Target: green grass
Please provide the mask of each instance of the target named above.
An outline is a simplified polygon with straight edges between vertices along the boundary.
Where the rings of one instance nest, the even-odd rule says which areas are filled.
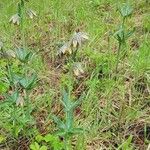
[[[128,1],[133,8],[133,14],[127,21],[126,25],[129,29],[135,27],[135,33],[128,39],[125,49],[127,54],[119,60],[117,75],[117,80],[114,79],[115,73],[118,42],[109,33],[114,32],[120,24],[121,17],[116,8],[126,1],[106,0],[81,0],[66,0],[62,1],[58,0],[30,0],[26,3],[26,7],[35,10],[38,15],[32,20],[26,16],[24,20],[24,30],[27,49],[35,53],[32,61],[27,65],[31,72],[37,72],[38,80],[37,84],[30,94],[32,115],[35,121],[33,126],[27,126],[25,131],[20,133],[18,138],[13,137],[9,129],[11,126],[4,126],[7,122],[4,117],[10,115],[6,113],[11,111],[12,108],[2,106],[6,94],[13,92],[8,83],[2,82],[7,74],[7,63],[12,64],[14,72],[21,74],[20,63],[16,58],[12,58],[8,59],[0,57],[0,107],[0,120],[5,120],[5,122],[0,122],[0,149],[7,148],[11,150],[22,148],[28,149],[30,144],[34,141],[37,135],[53,134],[58,130],[51,117],[53,113],[64,121],[63,105],[61,105],[62,93],[62,88],[69,89],[71,95],[71,99],[74,101],[84,94],[82,103],[75,109],[74,116],[74,126],[83,128],[84,132],[82,135],[73,135],[70,139],[71,146],[68,149],[80,150],[119,149],[127,150],[133,149],[146,150],[150,142],[150,112],[149,108],[150,104],[150,23],[149,15],[150,13],[150,4],[144,0],[135,1],[131,0]],[[18,26],[9,23],[10,17],[17,12],[17,0],[4,0],[0,2],[0,19],[0,41],[4,43],[3,50],[5,51],[14,50],[22,45],[20,30]],[[77,60],[83,63],[84,73],[81,78],[77,78],[68,71],[67,56],[59,57],[56,55],[60,45],[67,41],[77,29],[89,34],[89,41],[84,44],[79,50],[77,54]],[[5,138],[1,143],[1,136]]]

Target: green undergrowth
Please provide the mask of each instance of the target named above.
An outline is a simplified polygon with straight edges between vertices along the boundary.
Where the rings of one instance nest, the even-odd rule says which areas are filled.
[[[58,0],[0,0],[0,67],[0,149],[6,149],[15,150],[20,149],[43,150],[97,150],[101,149],[132,150],[148,150],[150,143],[150,112],[149,108],[150,104],[150,39],[150,5],[149,1],[143,0],[136,1],[130,0],[126,1],[108,0],[66,0],[62,1]],[[17,13],[21,19],[19,25],[12,24],[10,18]],[[71,44],[67,48],[61,47],[67,43]],[[25,12],[30,10],[30,15]]]

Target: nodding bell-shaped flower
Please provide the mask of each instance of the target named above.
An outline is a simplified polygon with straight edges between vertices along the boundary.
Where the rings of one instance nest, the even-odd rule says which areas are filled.
[[[58,51],[58,55],[62,54],[66,54],[67,53],[72,54],[73,48],[78,48],[79,45],[79,48],[82,44],[84,42],[89,39],[88,35],[86,33],[82,32],[75,32],[71,39],[62,46]]]
[[[73,71],[74,75],[78,77],[81,76],[84,72],[84,71],[80,62],[75,62],[73,65]]]
[[[16,106],[20,106],[23,107],[24,105],[24,100],[22,96],[19,96],[16,102]]]
[[[72,45],[75,49],[77,46],[81,46],[82,43],[89,39],[88,35],[84,32],[75,32],[71,40]]]
[[[58,54],[59,55],[68,53],[71,54],[72,52],[71,48],[71,44],[72,43],[68,42],[66,43],[59,49]]]
[[[20,23],[20,16],[18,14],[18,13],[14,15],[10,18],[9,22],[13,22],[11,23],[15,24],[19,25]]]
[[[28,9],[27,12],[28,15],[32,20],[34,16],[36,17],[37,16],[36,12],[30,9]]]
[[[16,56],[14,51],[12,50],[8,50],[4,52],[3,55],[4,58],[15,58]]]

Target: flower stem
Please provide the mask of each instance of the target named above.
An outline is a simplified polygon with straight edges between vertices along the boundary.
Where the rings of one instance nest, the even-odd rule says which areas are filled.
[[[118,70],[119,61],[121,48],[122,43],[120,42],[119,41],[119,45],[117,53],[116,64],[115,72],[115,76],[117,76]]]
[[[29,118],[30,114],[30,108],[29,95],[29,91],[28,90],[24,90],[25,94],[25,96],[27,107],[27,115]]]

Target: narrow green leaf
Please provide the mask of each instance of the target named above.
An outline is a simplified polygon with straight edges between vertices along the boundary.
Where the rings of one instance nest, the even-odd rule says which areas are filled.
[[[83,132],[85,131],[81,128],[74,128],[70,131],[74,134],[84,133]]]
[[[57,125],[60,129],[65,129],[66,128],[65,125],[57,116],[53,115],[51,117],[53,120]]]
[[[118,147],[117,150],[122,150],[120,149],[125,150],[132,150],[132,147],[131,149],[130,145],[132,141],[133,136],[131,135],[130,134],[129,138]]]
[[[69,99],[69,95],[64,89],[63,94],[63,101],[62,102],[65,108],[68,108],[70,104]]]
[[[68,131],[70,131],[72,129],[73,123],[73,110],[68,111],[70,112],[66,112],[66,126]]]
[[[67,133],[66,132],[65,130],[59,130],[61,131],[57,131],[55,134],[55,135],[64,137]]]
[[[133,28],[133,29],[127,32],[125,37],[126,37],[127,40],[130,36],[132,36],[135,31],[135,28]]]

